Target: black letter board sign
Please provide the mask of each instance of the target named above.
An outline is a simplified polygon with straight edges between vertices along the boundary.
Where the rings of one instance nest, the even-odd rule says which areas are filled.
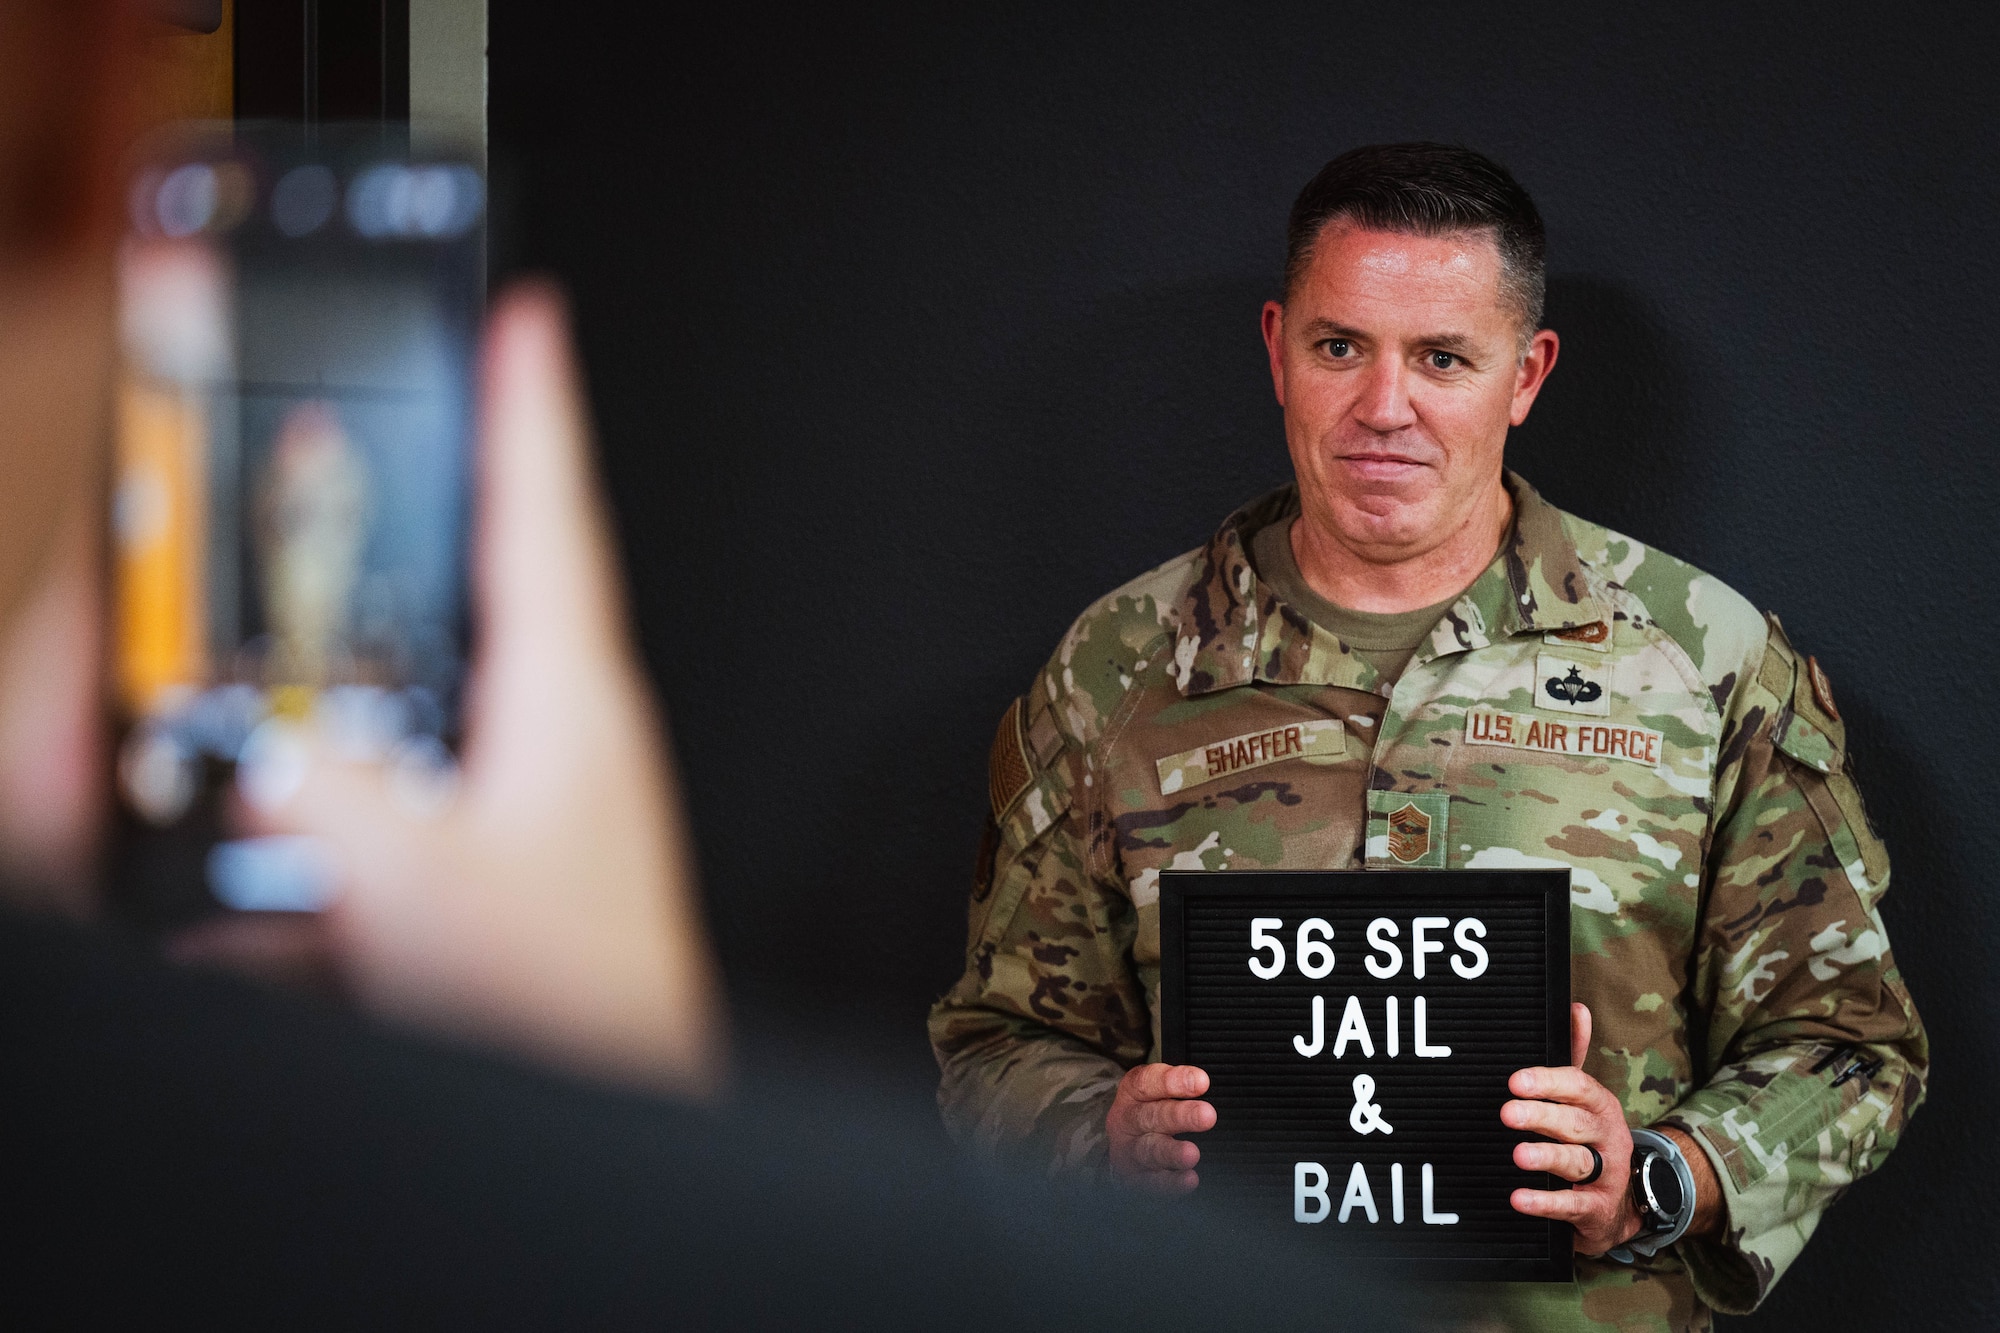
[[[1520,1067],[1568,1064],[1569,892],[1564,870],[1522,871],[1164,872],[1161,877],[1162,1035],[1165,1060],[1205,1068],[1218,1125],[1199,1137],[1203,1195],[1326,1240],[1330,1249],[1415,1276],[1492,1280],[1570,1280],[1572,1240],[1570,1226],[1518,1214],[1508,1202],[1513,1188],[1561,1188],[1560,1179],[1514,1167],[1511,1149],[1527,1136],[1499,1122],[1509,1076]]]

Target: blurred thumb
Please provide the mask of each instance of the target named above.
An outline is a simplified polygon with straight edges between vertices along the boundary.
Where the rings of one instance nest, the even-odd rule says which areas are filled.
[[[573,355],[565,304],[553,285],[537,282],[517,285],[499,298],[490,317],[482,364],[481,506],[476,581],[484,648],[502,668],[517,656],[540,648],[598,653],[622,623],[611,540],[592,463],[580,374]]]

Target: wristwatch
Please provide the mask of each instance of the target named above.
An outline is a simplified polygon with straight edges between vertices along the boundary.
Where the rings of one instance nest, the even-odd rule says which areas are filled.
[[[1651,1256],[1680,1239],[1692,1224],[1697,1203],[1693,1174],[1680,1148],[1670,1137],[1652,1130],[1636,1129],[1630,1132],[1633,1142],[1631,1193],[1641,1221],[1641,1230],[1623,1245],[1608,1251],[1608,1257],[1629,1265],[1639,1256]]]

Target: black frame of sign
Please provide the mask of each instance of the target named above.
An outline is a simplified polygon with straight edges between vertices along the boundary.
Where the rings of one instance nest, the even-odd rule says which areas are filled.
[[[1186,996],[1186,908],[1190,899],[1265,896],[1292,900],[1363,896],[1372,902],[1392,902],[1406,894],[1484,902],[1528,897],[1542,902],[1544,930],[1544,1065],[1559,1066],[1569,1064],[1570,934],[1569,872],[1561,869],[1509,870],[1163,871],[1160,877],[1161,985],[1160,995],[1162,1054],[1167,1063],[1188,1063]],[[1406,1278],[1478,1281],[1570,1281],[1573,1273],[1573,1231],[1567,1223],[1549,1223],[1547,1254],[1534,1258],[1433,1258],[1369,1255],[1368,1267]],[[1522,1187],[1561,1189],[1563,1181],[1546,1173],[1522,1172]]]

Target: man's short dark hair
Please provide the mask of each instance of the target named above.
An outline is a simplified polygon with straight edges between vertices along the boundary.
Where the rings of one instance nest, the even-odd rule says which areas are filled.
[[[1329,161],[1302,190],[1293,204],[1288,225],[1285,292],[1288,299],[1309,265],[1316,240],[1328,223],[1347,218],[1368,229],[1432,236],[1461,231],[1487,231],[1494,237],[1502,263],[1502,295],[1522,319],[1523,343],[1541,324],[1545,289],[1545,231],[1534,201],[1505,168],[1471,149],[1426,142],[1359,146]]]

